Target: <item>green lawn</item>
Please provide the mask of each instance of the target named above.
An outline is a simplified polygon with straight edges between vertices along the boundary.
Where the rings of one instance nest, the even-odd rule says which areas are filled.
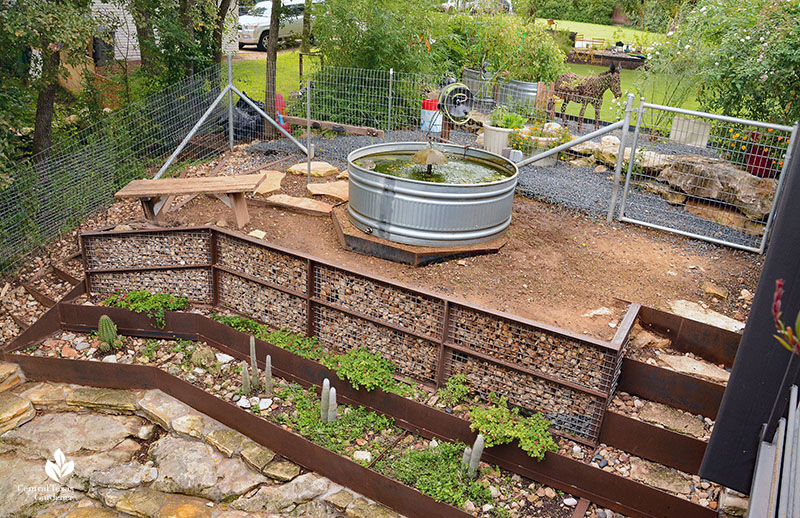
[[[575,32],[587,38],[602,38],[608,41],[613,42],[620,40],[629,43],[638,43],[647,44],[663,40],[666,35],[659,33],[652,33],[628,27],[612,26],[587,23],[562,20],[555,20],[556,24],[556,29]],[[547,20],[543,19],[537,19],[537,23],[547,25]]]
[[[635,84],[641,71],[635,70],[622,69],[620,79],[623,96],[626,91],[636,93]],[[575,64],[568,64],[566,66],[569,72],[584,76],[594,75],[598,75],[608,69],[602,66]],[[612,105],[614,97],[610,90],[605,92],[603,106],[601,112],[601,119],[606,120],[615,120],[616,116],[616,106]],[[699,105],[695,97],[690,97],[679,107],[695,110],[699,109]],[[645,92],[645,99],[650,102],[655,102],[662,97],[659,93]],[[580,104],[573,102],[568,106],[567,113],[577,115],[580,110]],[[594,118],[593,108],[589,106],[584,115]],[[663,81],[660,85],[665,85],[669,78],[665,77]],[[639,101],[638,96],[633,105],[638,107]]]
[[[265,52],[263,59],[235,61],[233,65],[234,85],[250,97],[256,100],[264,100],[266,70]],[[289,94],[299,90],[299,51],[293,50],[277,54],[276,86],[277,92],[282,94],[288,103]],[[308,73],[310,63],[304,59],[304,70]],[[311,61],[316,65],[316,59]]]

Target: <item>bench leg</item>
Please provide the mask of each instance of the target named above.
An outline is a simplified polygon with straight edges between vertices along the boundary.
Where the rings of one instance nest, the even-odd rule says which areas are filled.
[[[245,197],[245,193],[232,193],[228,195],[230,199],[232,208],[238,229],[242,229],[250,220]]]

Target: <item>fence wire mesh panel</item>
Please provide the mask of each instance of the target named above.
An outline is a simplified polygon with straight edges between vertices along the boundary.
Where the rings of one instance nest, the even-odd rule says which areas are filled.
[[[439,387],[453,374],[465,374],[472,390],[486,398],[491,391],[507,396],[510,403],[528,411],[542,411],[553,421],[555,428],[586,443],[596,440],[606,403],[619,372],[621,353],[612,344],[558,330],[509,315],[501,315],[441,296],[356,272],[222,230],[203,227],[193,229],[91,232],[81,236],[89,278],[89,290],[98,293],[140,289],[183,295],[195,302],[210,303],[262,322],[275,329],[286,329],[316,337],[328,351],[342,352],[363,347],[392,361],[398,368],[397,374]],[[139,247],[149,247],[147,258],[141,258]]]
[[[793,128],[693,112],[686,114],[681,110],[643,103],[639,115],[634,140],[633,160],[626,156],[627,176],[620,213],[620,219],[752,251],[763,251],[777,197],[790,160],[789,151],[794,132]]]
[[[108,116],[98,123],[69,137],[61,139],[46,151],[14,167],[9,173],[11,184],[0,191],[0,273],[5,273],[14,268],[25,254],[74,228],[86,217],[113,202],[113,194],[131,180],[148,176],[156,171],[176,148],[221,92],[227,76],[227,69],[216,66],[205,70]],[[220,103],[182,152],[168,174],[172,174],[188,164],[196,164],[216,156],[227,147],[226,129],[227,103]]]

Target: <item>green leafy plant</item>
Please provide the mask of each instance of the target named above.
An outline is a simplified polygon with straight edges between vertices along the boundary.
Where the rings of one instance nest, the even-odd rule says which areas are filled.
[[[547,451],[557,451],[558,447],[549,432],[550,422],[540,413],[527,417],[520,416],[518,408],[509,408],[506,397],[492,394],[489,399],[489,405],[485,407],[475,407],[470,410],[470,428],[474,431],[479,431],[484,437],[486,447],[509,443],[517,439],[522,449],[530,456],[542,461]]]
[[[160,293],[153,294],[145,290],[139,290],[125,293],[116,293],[104,301],[103,304],[110,307],[117,307],[124,308],[137,313],[145,313],[150,318],[154,319],[158,327],[165,328],[165,313],[168,311],[179,311],[188,308],[188,302],[186,298]]]
[[[316,337],[307,337],[303,335],[291,332],[285,329],[269,333],[264,339],[270,343],[302,357],[313,360],[318,361],[324,358],[326,354],[323,348]]]
[[[467,377],[463,374],[455,374],[448,379],[445,386],[438,391],[439,398],[442,403],[449,407],[452,407],[457,405],[466,399],[469,394],[470,389],[467,383]]]
[[[240,331],[257,337],[262,339],[264,326],[253,320],[239,315],[222,315],[217,313],[213,313],[210,318],[221,323]]]
[[[299,434],[307,438],[313,442],[338,453],[342,453],[358,439],[364,437],[370,432],[377,433],[394,428],[394,422],[392,418],[369,411],[362,407],[340,406],[337,419],[329,423],[324,423],[321,418],[321,409],[319,399],[314,391],[293,384],[282,388],[276,387],[275,392],[276,397],[284,402],[292,402],[294,406],[294,412],[280,414],[277,419],[280,423],[292,425]]]
[[[384,388],[395,385],[394,373],[397,368],[392,362],[384,358],[379,354],[370,352],[364,348],[352,349],[341,355],[328,357],[321,361],[325,366],[335,371],[340,379],[349,381],[353,388],[358,389],[362,387],[369,391],[379,387]]]
[[[512,129],[521,128],[528,122],[526,117],[510,110],[504,106],[499,106],[492,111],[491,116],[491,125],[499,128]]]
[[[147,358],[151,361],[155,361],[156,353],[160,348],[160,344],[157,340],[149,339],[146,343],[142,351],[142,356]]]
[[[461,443],[450,443],[442,441],[436,447],[419,450],[415,449],[408,449],[397,458],[385,459],[378,463],[377,469],[382,472],[386,472],[400,481],[413,487],[438,501],[461,508],[468,499],[478,506],[491,502],[491,493],[487,487],[470,478],[462,466],[462,455],[465,445]]]

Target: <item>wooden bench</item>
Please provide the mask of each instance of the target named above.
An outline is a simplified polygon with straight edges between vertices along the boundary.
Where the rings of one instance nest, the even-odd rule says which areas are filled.
[[[204,194],[215,196],[232,209],[238,229],[242,229],[249,221],[249,216],[244,193],[254,193],[266,177],[266,173],[244,175],[213,177],[156,179],[135,180],[131,182],[115,194],[116,198],[122,199],[129,198],[140,198],[145,217],[150,221],[158,223],[161,216],[161,211],[169,197],[180,195]]]

